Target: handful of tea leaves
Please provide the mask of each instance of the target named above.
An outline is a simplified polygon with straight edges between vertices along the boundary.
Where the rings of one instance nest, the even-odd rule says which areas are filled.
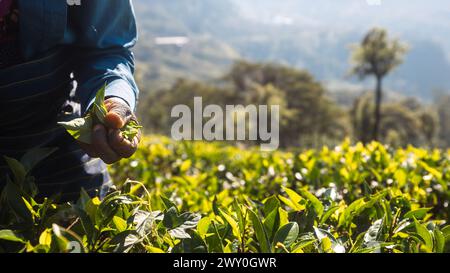
[[[74,138],[79,141],[87,144],[91,144],[92,129],[93,125],[98,123],[105,124],[105,118],[108,111],[107,110],[104,101],[106,85],[105,85],[97,92],[95,100],[90,110],[84,118],[77,118],[67,122],[58,122],[58,124],[63,126],[68,132]],[[137,122],[132,120],[133,121],[128,122],[124,127],[120,129],[123,136],[126,140],[132,141],[142,127],[137,124]]]

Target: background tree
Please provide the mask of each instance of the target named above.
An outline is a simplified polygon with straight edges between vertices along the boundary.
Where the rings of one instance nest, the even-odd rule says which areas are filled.
[[[435,107],[438,114],[439,122],[439,126],[440,130],[439,134],[440,142],[440,146],[447,148],[450,147],[450,95],[443,94],[436,96],[434,107]]]
[[[353,130],[353,134],[356,139],[364,143],[370,142],[371,136],[371,128],[373,128],[373,111],[374,109],[373,96],[371,92],[366,92],[355,99],[352,107],[350,110],[350,116],[352,124]]]
[[[351,73],[358,76],[360,79],[364,79],[369,76],[374,76],[376,81],[375,109],[374,116],[374,124],[372,134],[372,140],[379,140],[381,116],[382,88],[383,79],[392,71],[403,62],[403,57],[407,50],[406,46],[396,39],[389,39],[386,29],[374,28],[366,35],[360,45],[354,46],[352,56],[353,67]]]
[[[380,123],[379,141],[386,144],[396,147],[404,147],[410,144],[417,146],[421,146],[434,147],[438,136],[439,119],[435,110],[428,105],[424,105],[415,99],[411,98],[406,98],[399,100],[385,102],[380,109],[383,113]],[[367,143],[370,139],[369,128],[373,127],[374,121],[373,110],[375,107],[373,98],[374,96],[373,92],[366,92],[355,100],[353,107],[350,111],[350,114],[353,126],[353,133],[356,138]]]
[[[170,116],[172,107],[179,104],[185,104],[192,107],[194,97],[198,96],[202,97],[204,105],[211,104],[216,104],[224,107],[229,104],[234,105],[240,104],[245,105],[280,105],[280,143],[281,147],[299,146],[304,147],[319,147],[325,144],[334,145],[339,143],[350,134],[351,128],[347,111],[330,99],[328,94],[323,85],[319,82],[306,70],[300,70],[281,65],[266,63],[249,63],[242,60],[234,64],[230,70],[220,80],[207,83],[183,79],[179,79],[171,88],[159,90],[148,95],[141,100],[139,115],[146,132],[155,133],[169,134],[173,121]]]
[[[250,100],[246,99],[246,103],[258,104],[261,100],[261,89],[267,91],[274,88],[279,91],[277,97],[273,92],[269,92],[273,101],[275,97],[286,102],[281,104],[281,114],[282,120],[280,130],[281,147],[299,146],[304,147],[319,147],[325,144],[334,145],[350,134],[350,126],[347,113],[330,98],[328,93],[324,87],[309,71],[273,63],[251,63],[244,61],[237,61],[225,76],[224,79],[232,84],[237,96],[251,98]]]

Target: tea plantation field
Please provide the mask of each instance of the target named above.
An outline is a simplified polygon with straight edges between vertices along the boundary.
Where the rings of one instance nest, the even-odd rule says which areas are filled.
[[[81,192],[78,203],[56,204],[50,199],[40,202],[33,200],[32,179],[29,174],[30,162],[8,161],[15,174],[2,193],[0,220],[0,252],[150,252],[154,253],[207,252],[229,253],[256,252],[296,253],[439,252],[450,252],[449,202],[450,198],[450,151],[432,150],[413,148],[393,149],[374,142],[366,146],[345,142],[337,147],[299,152],[284,152],[262,153],[255,149],[244,149],[219,143],[175,142],[163,137],[154,136],[145,138],[136,156],[110,167],[117,186],[105,199],[92,198]]]

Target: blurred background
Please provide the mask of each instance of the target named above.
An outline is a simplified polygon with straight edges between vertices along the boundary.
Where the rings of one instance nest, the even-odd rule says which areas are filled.
[[[204,104],[281,104],[281,146],[286,147],[314,147],[337,144],[347,137],[354,141],[368,142],[375,139],[394,146],[450,147],[450,17],[450,5],[444,0],[383,0],[379,1],[359,0],[282,0],[134,0],[138,20],[140,40],[135,49],[137,64],[136,75],[141,91],[138,113],[147,133],[169,134],[173,121],[170,117],[170,109],[177,104],[193,104],[193,96],[202,96]]]

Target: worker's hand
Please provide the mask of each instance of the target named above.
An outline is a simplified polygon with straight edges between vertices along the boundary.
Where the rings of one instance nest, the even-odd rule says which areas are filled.
[[[81,147],[85,150],[88,155],[95,158],[101,158],[105,163],[110,164],[114,163],[124,158],[129,158],[136,152],[141,136],[141,131],[131,142],[123,137],[120,129],[132,120],[137,121],[136,117],[128,105],[121,98],[110,98],[105,100],[105,105],[108,112],[105,118],[105,125],[99,124],[94,125],[92,135],[92,144],[88,145],[89,144],[80,143]]]

